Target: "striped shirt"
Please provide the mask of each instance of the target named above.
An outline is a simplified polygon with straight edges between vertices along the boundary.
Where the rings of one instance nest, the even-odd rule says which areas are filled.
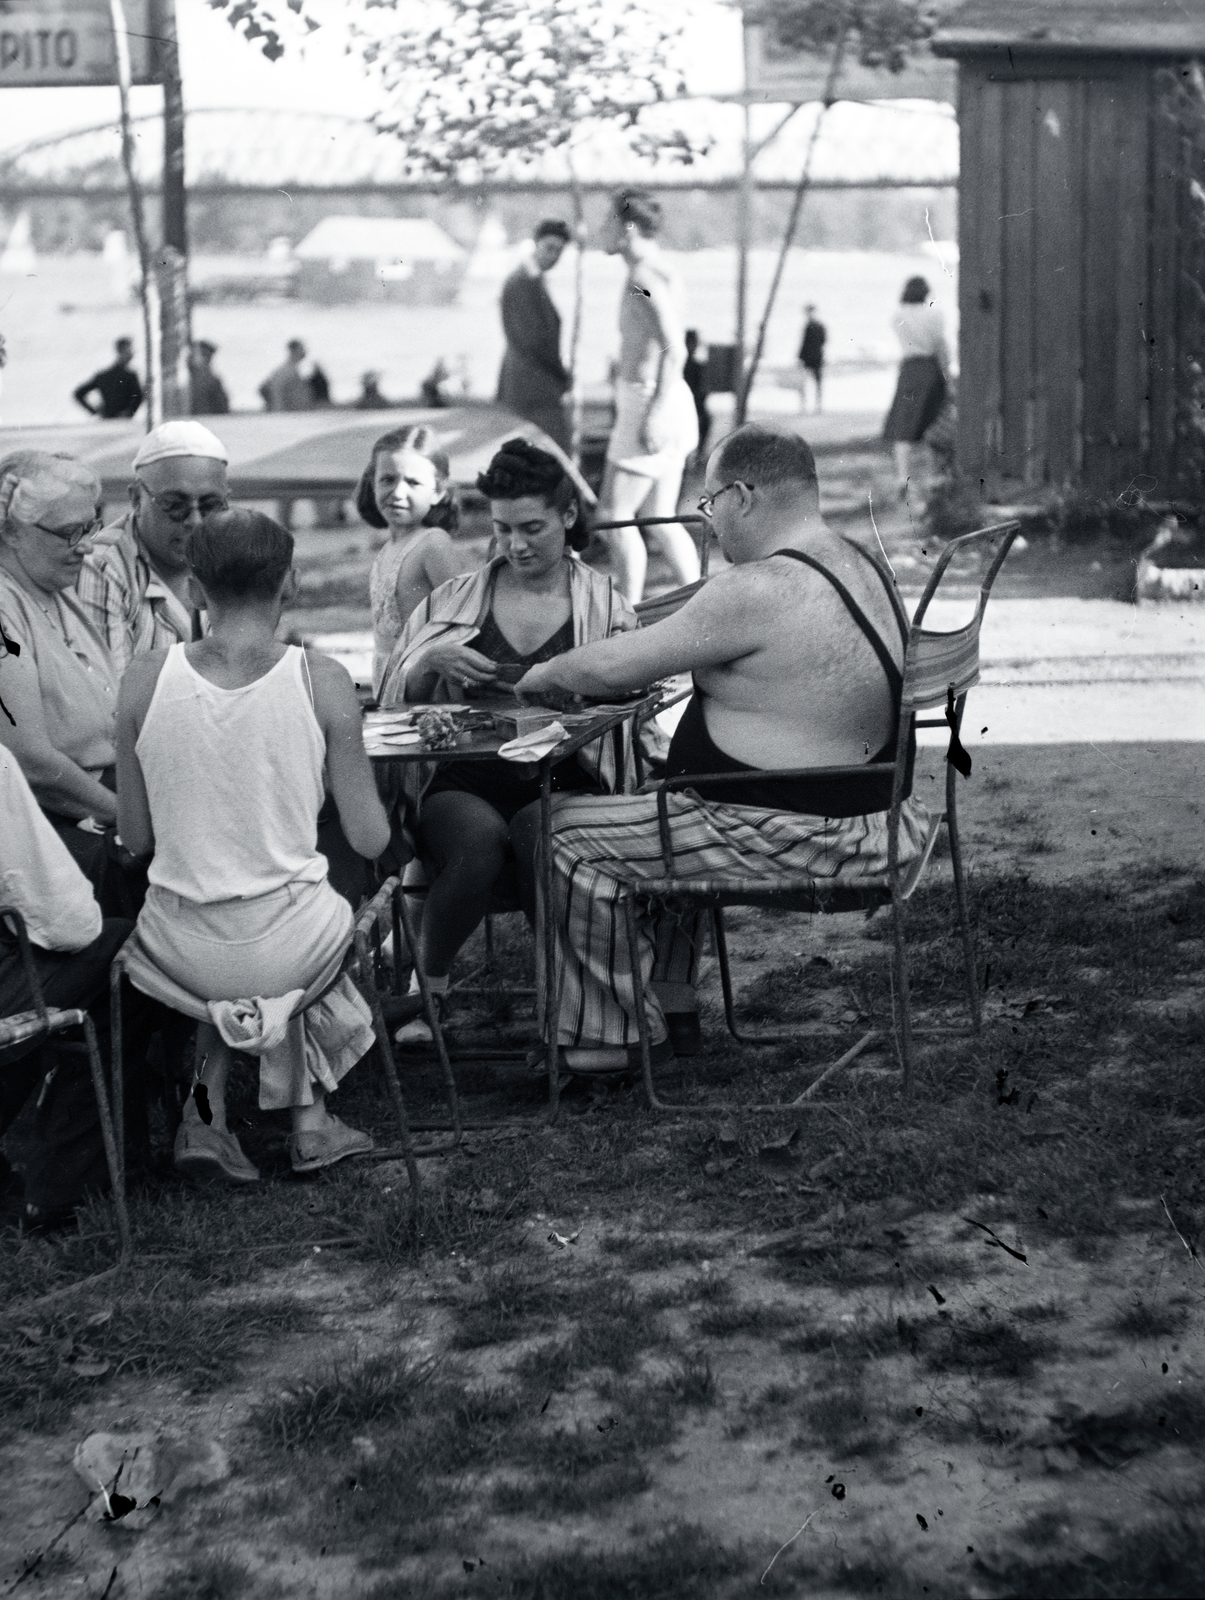
[[[200,613],[183,603],[153,571],[134,530],[131,512],[101,532],[83,563],[77,582],[77,596],[91,623],[108,645],[119,680],[134,656],[201,638]]]

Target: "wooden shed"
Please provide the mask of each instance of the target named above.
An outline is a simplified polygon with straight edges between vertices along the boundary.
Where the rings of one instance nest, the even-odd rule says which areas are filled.
[[[1076,485],[1112,497],[1136,490],[1159,500],[1183,492],[1192,472],[1191,413],[1201,400],[1201,277],[1205,206],[1201,164],[1205,118],[1205,81],[1194,58],[1205,57],[1205,0],[968,0],[947,13],[932,47],[958,62],[961,142],[959,463],[962,470],[998,494],[1022,484]]]

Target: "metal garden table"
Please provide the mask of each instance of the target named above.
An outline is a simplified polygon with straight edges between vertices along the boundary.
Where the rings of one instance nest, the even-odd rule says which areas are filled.
[[[555,927],[552,915],[551,806],[551,778],[553,768],[609,733],[616,741],[616,768],[621,776],[625,770],[623,755],[624,726],[630,724],[633,741],[640,723],[655,712],[661,700],[655,691],[634,701],[589,707],[580,712],[557,714],[568,736],[538,761],[516,765],[519,776],[539,776],[540,792],[541,863],[536,885],[542,910],[542,939],[537,940],[536,959],[543,976],[544,1006],[539,1028],[546,1054],[549,1088],[549,1122],[556,1120],[559,1104],[559,1077],[556,1021],[558,1009],[555,987]],[[456,744],[448,749],[427,750],[417,743],[381,752],[368,751],[374,766],[401,766],[425,762],[435,766],[493,759],[511,736],[495,728],[474,728],[460,735]],[[502,714],[517,709],[514,698],[488,697],[466,702],[466,709]],[[452,709],[448,706],[432,707],[412,706],[396,710]],[[411,947],[417,970],[420,959],[416,948]],[[420,987],[425,988],[425,974],[419,971]]]

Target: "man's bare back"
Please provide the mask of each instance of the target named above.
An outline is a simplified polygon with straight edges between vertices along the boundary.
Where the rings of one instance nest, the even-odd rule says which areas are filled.
[[[775,555],[722,572],[712,583],[709,608],[716,611],[715,639],[728,639],[731,658],[694,668],[695,684],[704,697],[703,714],[714,743],[731,757],[757,767],[818,767],[862,763],[878,753],[895,732],[895,708],[884,668],[835,588],[819,572],[788,556]],[[840,579],[881,637],[897,666],[903,666],[903,644],[886,590],[869,562],[826,528],[806,551]],[[752,631],[761,637],[752,650],[742,651]]]

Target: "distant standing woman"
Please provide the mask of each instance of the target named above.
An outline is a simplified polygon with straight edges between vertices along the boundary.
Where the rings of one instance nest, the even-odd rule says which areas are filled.
[[[921,440],[942,409],[947,393],[948,355],[941,312],[930,299],[930,287],[924,278],[916,275],[906,282],[893,325],[900,342],[902,359],[895,395],[884,425],[884,438],[892,443],[900,500],[906,499],[910,476],[912,446]]]
[[[449,464],[446,454],[435,446],[436,434],[426,426],[412,425],[384,434],[375,442],[356,494],[357,512],[372,527],[389,529],[390,539],[376,555],[369,578],[374,634],[373,693],[378,694],[386,662],[411,613],[441,584],[475,565],[454,545],[451,535],[459,526],[459,507],[449,483]]]

